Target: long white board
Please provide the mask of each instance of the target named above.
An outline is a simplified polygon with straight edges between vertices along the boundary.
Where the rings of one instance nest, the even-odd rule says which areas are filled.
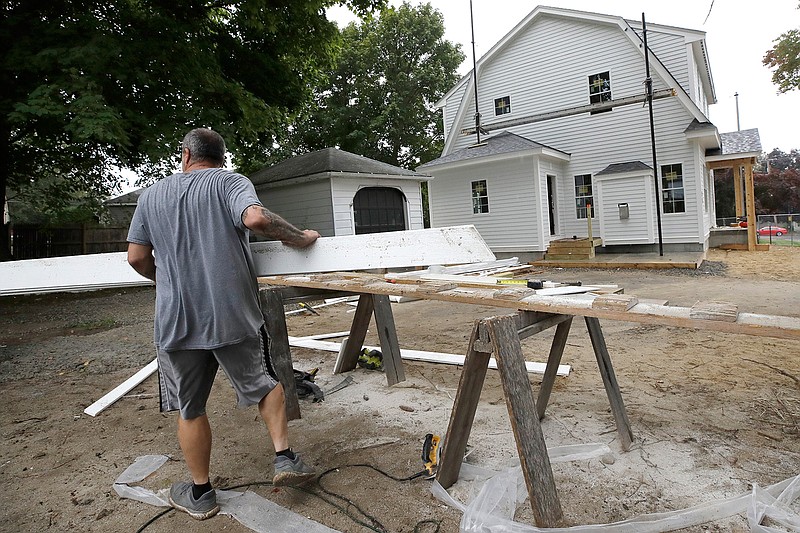
[[[333,237],[323,237],[306,249],[296,249],[274,241],[257,243],[251,245],[258,276],[359,270],[470,263],[494,261],[495,256],[473,225]]]
[[[322,238],[308,248],[296,249],[276,241],[251,243],[256,270],[259,276],[423,266],[446,264],[459,264],[492,261],[496,258],[473,225]],[[0,262],[0,296],[37,293],[75,291],[152,284],[128,265],[126,252],[108,253],[4,262]]]

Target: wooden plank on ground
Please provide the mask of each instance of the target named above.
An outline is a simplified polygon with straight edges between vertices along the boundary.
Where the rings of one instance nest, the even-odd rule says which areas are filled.
[[[492,261],[496,258],[473,225],[348,236],[319,238],[311,247],[301,249],[290,247],[276,241],[253,243],[251,247],[257,274],[261,276],[283,274],[407,267]]]
[[[738,315],[738,307],[736,304],[716,301],[700,301],[691,307],[689,315],[691,319],[712,320],[719,320],[727,322],[736,322]]]
[[[155,359],[121,384],[116,387],[85,409],[84,413],[94,417],[142,382],[148,377],[157,371],[157,361]]]

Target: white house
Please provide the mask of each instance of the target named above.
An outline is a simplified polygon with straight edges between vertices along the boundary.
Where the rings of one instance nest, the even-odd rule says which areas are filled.
[[[270,167],[266,167],[249,176],[263,205],[298,227],[314,229],[324,236],[338,236],[401,230],[423,229],[421,183],[430,180],[429,176],[371,159],[335,148],[328,148],[288,159]]]
[[[429,183],[431,222],[433,227],[474,224],[496,254],[540,258],[552,240],[589,236],[588,212],[592,216],[592,236],[602,238],[603,251],[650,251],[662,244],[666,251],[705,250],[715,218],[713,179],[706,159],[712,154],[718,168],[728,159],[736,160],[743,154],[726,152],[716,127],[708,120],[708,106],[716,102],[704,32],[647,23],[648,58],[654,94],[653,109],[659,191],[656,195],[649,114],[645,96],[646,71],[642,23],[608,15],[538,6],[476,63],[476,72],[463,77],[436,105],[443,110],[446,143],[441,157],[418,168],[436,178]],[[476,133],[476,113],[482,130]]]

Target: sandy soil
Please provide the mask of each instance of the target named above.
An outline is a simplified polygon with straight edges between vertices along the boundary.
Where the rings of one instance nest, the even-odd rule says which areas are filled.
[[[751,484],[767,485],[800,473],[800,342],[605,320],[603,328],[636,440],[630,452],[622,452],[585,327],[575,321],[562,362],[573,366],[570,376],[558,378],[542,425],[547,445],[606,443],[613,453],[603,458],[554,465],[556,484],[565,514],[565,525],[611,522],[651,512],[672,510],[747,492]],[[0,482],[7,499],[0,512],[0,531],[134,532],[160,510],[116,496],[112,481],[139,455],[163,453],[174,458],[142,485],[157,490],[187,476],[174,434],[174,417],[157,412],[157,382],[154,375],[94,419],[82,413],[84,408],[152,360],[152,288],[0,299],[0,388],[5,407],[0,417],[3,445],[0,451]],[[341,466],[322,479],[323,488],[347,498],[377,520],[372,526],[379,531],[436,531],[435,520],[442,532],[457,532],[460,515],[431,497],[428,480],[396,481],[368,468],[345,465],[369,464],[401,478],[421,470],[420,447],[425,433],[445,434],[460,374],[459,367],[421,363],[405,363],[406,382],[387,388],[383,373],[359,369],[350,374],[355,382],[319,403],[301,400],[303,419],[291,422],[293,446],[322,471]],[[620,284],[626,293],[682,305],[713,299],[736,302],[742,311],[800,316],[800,249],[776,248],[760,253],[712,251],[699,271],[543,270],[537,278]],[[212,467],[214,484],[221,488],[271,479],[273,451],[255,411],[235,409],[233,392],[224,379],[217,380],[209,410],[215,437]],[[417,301],[393,305],[401,347],[464,354],[473,319],[498,314],[497,308]],[[517,457],[498,374],[489,370],[470,440],[469,462],[499,470]],[[370,531],[313,494],[253,485],[256,493],[339,531]],[[299,336],[346,330],[353,317],[344,303],[288,318],[289,334]],[[249,531],[224,515],[202,523],[173,512],[153,522],[145,531]],[[319,368],[317,383],[324,389],[340,382],[344,376],[331,374],[336,354],[304,349],[293,350],[296,369]],[[522,342],[528,360],[545,361],[552,333],[543,333]],[[745,518],[737,516],[684,531],[747,531]],[[450,492],[462,500],[468,497],[469,486],[458,482]],[[533,523],[528,503],[517,512],[519,522]],[[533,374],[530,379],[536,390],[540,376]],[[366,343],[378,343],[372,329]]]

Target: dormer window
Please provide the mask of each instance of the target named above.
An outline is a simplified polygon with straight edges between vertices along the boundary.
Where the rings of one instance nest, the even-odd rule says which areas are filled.
[[[511,111],[510,100],[510,96],[505,96],[494,100],[495,110],[495,115],[497,116],[505,114],[509,114]]]
[[[590,102],[592,104],[598,104],[612,100],[610,81],[610,73],[607,71],[602,73],[591,75],[588,78]],[[602,111],[592,111],[592,114],[611,110],[610,108]]]

